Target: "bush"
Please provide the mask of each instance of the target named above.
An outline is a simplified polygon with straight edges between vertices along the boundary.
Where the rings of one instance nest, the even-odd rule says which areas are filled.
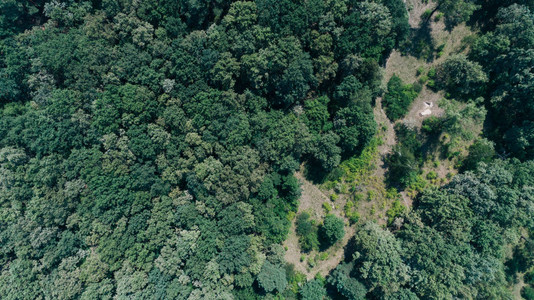
[[[344,208],[345,216],[348,218],[350,223],[353,224],[359,221],[360,215],[358,211],[357,210],[357,206],[355,201],[347,201]]]
[[[423,87],[421,83],[417,82],[416,81],[413,85],[413,89],[418,95],[421,92]]]
[[[432,10],[428,9],[426,10],[422,13],[421,18],[423,20],[427,20],[425,19],[429,18],[432,13]]]
[[[436,75],[436,70],[433,66],[432,68],[430,68],[427,74],[427,75],[429,78],[434,79]]]
[[[414,99],[417,97],[418,93],[417,89],[420,91],[422,87],[414,88],[414,86],[409,84],[405,86],[399,76],[393,75],[389,81],[387,88],[387,92],[383,99],[383,103],[385,108],[386,114],[390,120],[397,120],[403,117],[407,113],[410,106]]]
[[[428,76],[426,75],[422,75],[419,79],[419,83],[421,84],[425,84],[428,80]]]
[[[390,226],[397,217],[401,216],[405,213],[406,209],[406,207],[404,205],[403,206],[399,200],[395,200],[393,203],[392,207],[386,211],[386,214],[388,218],[388,225]]]
[[[423,66],[419,66],[421,67],[417,68],[416,72],[416,76],[419,76],[424,73],[425,70]]]
[[[325,213],[330,213],[332,209],[332,207],[328,202],[324,202],[322,205],[324,210],[327,212]]]
[[[436,172],[434,171],[429,171],[431,172],[427,173],[426,177],[428,180],[432,180],[437,178],[438,177]]]
[[[421,127],[421,131],[428,134],[436,134],[440,132],[441,132],[441,125],[443,121],[443,120],[435,116],[431,116],[430,118],[425,118],[427,119],[423,120],[423,124]]]
[[[296,223],[296,232],[299,237],[299,243],[302,251],[307,252],[318,249],[319,248],[318,233],[317,235],[318,228],[313,223],[310,219],[310,214],[304,212],[297,216]]]
[[[334,244],[338,241],[342,239],[345,233],[344,227],[344,223],[342,219],[335,216],[336,215],[328,214],[325,218],[320,230],[321,237],[322,241],[322,246],[328,247]]]

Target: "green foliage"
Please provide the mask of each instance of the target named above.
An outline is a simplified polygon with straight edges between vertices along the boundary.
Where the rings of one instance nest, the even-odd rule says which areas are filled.
[[[401,257],[401,244],[390,232],[382,229],[376,223],[366,223],[355,236],[357,253],[356,256],[355,267],[368,288],[381,290],[385,294],[396,291],[401,286],[410,279],[409,268],[403,261]]]
[[[299,243],[302,251],[307,252],[319,249],[318,233],[318,229],[316,225],[310,220],[310,216],[307,212],[303,212],[297,216],[296,223],[296,232],[299,237]]]
[[[318,165],[332,187],[338,184],[337,192],[356,191],[356,185],[373,170],[380,142],[371,104],[381,92],[381,66],[393,47],[400,44],[409,31],[405,3],[400,0],[366,1],[314,1],[268,0],[246,1],[22,1],[6,0],[0,2],[0,299],[257,299],[264,297],[319,299],[326,297],[324,281],[320,278],[305,284],[305,275],[284,266],[282,242],[286,239],[300,196],[299,182],[293,175],[303,162]],[[495,140],[495,148],[483,139],[474,143],[463,165],[472,171],[455,176],[444,188],[423,192],[394,235],[374,224],[362,225],[346,258],[326,280],[333,297],[356,299],[474,298],[509,299],[505,272],[531,271],[532,235],[522,233],[532,228],[533,163],[491,162],[494,151],[527,160],[534,154],[532,91],[532,5],[525,1],[504,1],[476,1],[487,9],[487,24],[468,57],[455,57],[427,73],[429,86],[442,87],[463,102],[446,101],[444,118],[425,122],[423,130],[433,136],[441,127],[449,137],[448,153],[461,155],[461,144],[474,140],[473,129],[481,127],[486,112],[478,106],[486,104],[495,126],[486,136]],[[399,145],[388,162],[392,181],[420,190],[423,182],[418,170],[423,160],[417,134],[409,129],[399,129]],[[437,1],[447,25],[465,21],[476,6],[474,1]],[[306,215],[298,215],[297,228],[302,249],[319,249],[319,228]],[[343,220],[328,214],[320,228],[321,236],[329,246],[344,237]],[[403,110],[420,87],[399,83],[391,92]],[[349,200],[344,210],[351,223],[358,222],[357,200]],[[404,214],[397,201],[387,217]],[[309,258],[309,264],[321,264],[327,253]],[[513,259],[504,267],[508,249],[514,249]],[[369,192],[369,201],[380,196]],[[489,98],[468,101],[480,95]]]
[[[355,5],[353,12],[343,20],[344,26],[346,29],[341,35],[338,42],[338,52],[341,58],[351,53],[362,53],[363,58],[372,58],[376,59],[380,57],[383,52],[393,47],[395,41],[392,35],[393,24],[391,14],[388,8],[380,3],[364,1]]]
[[[332,214],[326,215],[322,225],[320,228],[320,234],[322,246],[327,248],[343,238],[345,234],[344,224],[343,219],[339,218]]]
[[[435,116],[431,116],[431,117],[424,119],[422,125],[421,130],[426,133],[430,135],[435,135],[439,133],[441,133],[442,125],[442,124],[444,120],[440,118]]]
[[[399,76],[393,75],[390,79],[387,86],[387,93],[384,95],[383,102],[387,116],[393,121],[397,120],[405,116],[408,111],[411,104],[418,94],[414,88],[414,86],[409,84],[405,86]]]
[[[259,273],[257,278],[259,286],[265,291],[269,293],[276,291],[280,292],[284,290],[288,283],[286,278],[286,274],[283,268],[275,265],[268,261],[266,261],[263,266],[260,273]]]
[[[337,268],[333,270],[332,274],[328,279],[329,283],[343,296],[349,299],[364,299],[368,291],[365,285],[356,279],[350,276],[353,265],[351,264],[341,263]]]
[[[326,290],[325,288],[321,282],[317,280],[312,280],[303,285],[300,290],[300,294],[302,299],[305,300],[323,300],[326,295]]]
[[[323,202],[322,206],[325,211],[327,214],[331,212],[332,208],[333,207],[329,204],[331,203],[325,202]]]
[[[428,9],[427,9],[421,14],[421,18],[423,19],[427,19],[431,16],[432,12],[432,10]]]
[[[438,176],[436,172],[435,171],[431,171],[427,173],[426,178],[429,180],[433,180],[437,178],[438,178]]]
[[[403,206],[399,200],[395,200],[390,208],[386,211],[386,215],[388,218],[388,225],[392,225],[394,220],[398,217],[402,217],[406,211],[406,207],[404,205]]]
[[[409,27],[403,4],[398,0],[360,4],[356,15],[346,2],[242,1],[69,1],[6,1],[0,4],[0,249],[0,263],[5,267],[0,274],[0,299],[111,299],[115,298],[200,299],[257,299],[261,289],[294,298],[299,288],[286,289],[280,253],[270,254],[271,245],[286,240],[301,192],[294,172],[304,162],[319,166],[322,173],[338,168],[342,154],[350,157],[368,145],[376,131],[371,104],[381,81],[379,62]],[[311,229],[301,239],[305,249],[319,249],[317,226],[311,223]],[[344,26],[374,48],[362,47],[343,36]],[[348,43],[348,48],[339,46],[342,39]]]
[[[531,300],[534,299],[534,288],[533,288],[529,286],[525,286],[527,287],[523,287],[521,291],[521,296],[527,300]]]
[[[328,97],[324,96],[316,99],[312,100],[305,101],[305,115],[306,123],[309,129],[314,133],[320,133],[329,130],[332,125],[329,121],[330,119],[330,115],[328,111],[328,104],[330,101]]]
[[[529,284],[534,286],[534,269],[524,274],[524,279],[525,283]]]
[[[346,205],[345,203],[344,211],[345,215],[349,220],[351,224],[357,223],[359,221],[360,217],[360,215],[357,209],[358,209],[357,202],[353,201],[347,201]]]
[[[439,88],[443,88],[454,96],[463,97],[476,97],[482,94],[484,90],[486,82],[488,81],[487,75],[483,72],[482,67],[477,63],[469,61],[465,55],[455,55],[449,57],[442,63],[437,66],[436,71],[436,79]]]
[[[460,23],[468,20],[469,18],[478,7],[475,0],[437,0],[437,7],[443,14],[445,18],[445,24],[450,28],[451,28]]]
[[[533,243],[529,237],[513,240],[514,256],[510,261],[506,256],[507,247],[503,238],[511,233],[519,237],[524,225],[530,228],[532,212],[523,205],[532,205],[532,190],[523,179],[532,175],[532,169],[524,173],[519,170],[532,164],[513,161],[496,161],[487,165],[482,162],[476,170],[455,176],[449,185],[439,188],[427,189],[417,198],[411,211],[404,215],[404,223],[394,234],[373,223],[368,223],[361,227],[355,235],[351,261],[340,264],[329,278],[329,283],[341,294],[350,298],[347,283],[353,287],[360,286],[367,297],[390,299],[415,299],[428,297],[447,298],[463,295],[469,296],[480,295],[497,298],[511,298],[505,272],[522,272],[531,267],[531,251]],[[392,209],[387,216],[394,215]],[[527,271],[525,281],[530,278]],[[394,204],[395,209],[401,206]]]
[[[363,108],[355,106],[346,107],[339,110],[334,121],[334,131],[340,136],[340,144],[343,156],[351,156],[362,150],[365,146],[369,144],[371,140],[376,133],[377,129],[377,125],[372,114],[369,106],[366,103]]]
[[[402,124],[395,125],[398,141],[398,144],[394,146],[393,151],[388,157],[387,160],[389,166],[388,179],[391,184],[403,188],[407,187],[417,181],[419,170],[421,153],[420,150],[421,145],[417,137],[417,132],[408,128]]]
[[[474,44],[470,57],[483,66],[484,70],[489,76],[487,109],[495,122],[491,137],[496,142],[498,150],[500,148],[523,160],[532,158],[533,137],[531,133],[533,121],[532,117],[533,107],[528,99],[532,89],[532,71],[530,67],[534,58],[531,50],[534,44],[534,19],[532,11],[533,6],[514,4],[508,2],[502,3],[484,3],[492,8],[486,13],[495,15],[494,21],[491,25],[494,30],[482,35]]]
[[[475,140],[474,132],[476,132],[482,128],[486,115],[486,111],[484,107],[478,106],[476,102],[471,101],[465,105],[454,100],[448,100],[441,103],[445,111],[445,116],[441,123],[441,130],[447,134],[447,140],[443,143],[446,148],[445,152],[449,156],[456,156],[467,147],[465,144]]]
[[[426,75],[422,75],[419,79],[419,83],[422,84],[423,84],[427,83],[428,79],[428,76]]]
[[[493,158],[495,156],[494,143],[483,138],[476,141],[468,149],[469,153],[463,162],[462,167],[466,170],[471,170],[475,169],[480,162],[489,163]]]

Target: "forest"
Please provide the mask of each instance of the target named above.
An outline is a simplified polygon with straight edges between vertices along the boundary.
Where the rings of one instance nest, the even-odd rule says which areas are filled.
[[[338,299],[534,299],[534,0],[250,0],[0,0],[0,299],[237,299],[319,300]],[[360,206],[378,204],[377,196],[363,184],[377,166],[367,167],[384,144],[385,123],[376,116],[382,107],[395,137],[391,150],[379,158],[386,171],[379,180],[387,189],[386,219],[367,214]],[[317,254],[318,260],[306,260],[310,271],[337,251],[343,254],[327,272],[306,273],[287,261],[288,240],[295,235],[302,258]],[[431,67],[418,69],[415,83],[385,71],[393,52],[423,60]],[[300,175],[331,195],[319,220],[316,212],[299,209],[305,191]],[[449,33],[462,26],[473,33],[461,40],[463,48],[449,52],[449,45],[435,43],[426,31],[439,21]],[[416,126],[406,121],[416,101],[429,94],[439,95],[442,114],[426,117]],[[411,16],[420,4],[427,8],[415,26]],[[449,173],[442,176],[437,170],[445,164]]]

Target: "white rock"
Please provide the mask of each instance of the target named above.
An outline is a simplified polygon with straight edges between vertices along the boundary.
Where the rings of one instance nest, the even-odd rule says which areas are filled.
[[[433,114],[431,113],[433,112],[429,109],[427,109],[423,111],[419,114],[422,116],[425,116]]]

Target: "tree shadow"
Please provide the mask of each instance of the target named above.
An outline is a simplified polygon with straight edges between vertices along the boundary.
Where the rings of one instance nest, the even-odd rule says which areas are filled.
[[[344,261],[348,263],[348,262],[352,261],[353,256],[356,252],[357,251],[356,244],[355,236],[352,236],[347,243],[344,248]]]
[[[403,44],[403,48],[401,49],[401,53],[405,55],[411,55],[419,59],[423,59],[429,62],[433,61],[435,57],[434,55],[435,51],[434,42],[431,33],[430,21],[422,21],[419,28],[412,28],[410,31],[410,38]]]
[[[329,174],[329,172],[324,169],[320,164],[320,163],[312,159],[308,159],[305,165],[304,166],[304,170],[303,174],[306,179],[314,184],[320,184],[324,183],[327,179]]]
[[[303,174],[306,179],[314,184],[319,185],[317,184],[322,184],[328,181],[337,181],[341,179],[344,175],[344,171],[340,167],[336,167],[331,170],[327,170],[322,167],[321,164],[313,159],[307,159],[304,167]]]

